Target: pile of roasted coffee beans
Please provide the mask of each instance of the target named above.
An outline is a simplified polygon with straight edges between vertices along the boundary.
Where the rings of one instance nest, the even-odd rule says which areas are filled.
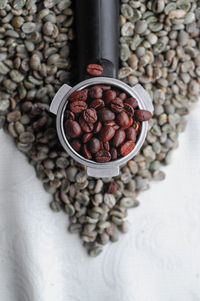
[[[74,150],[79,153],[87,159],[93,160],[100,163],[104,163],[118,159],[129,154],[134,148],[140,133],[141,126],[141,122],[149,120],[152,116],[151,112],[139,109],[137,100],[123,91],[108,85],[94,85],[82,90],[76,91],[70,95],[68,104],[65,111],[64,126],[66,136]]]

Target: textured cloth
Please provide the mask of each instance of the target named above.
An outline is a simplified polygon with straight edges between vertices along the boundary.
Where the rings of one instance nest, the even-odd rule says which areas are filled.
[[[174,152],[172,164],[163,168],[167,176],[165,181],[158,183],[151,183],[151,189],[143,193],[138,197],[141,202],[141,207],[129,211],[130,230],[126,235],[121,235],[119,243],[111,243],[106,246],[102,254],[96,258],[88,257],[77,235],[67,233],[68,217],[63,212],[55,214],[49,208],[50,195],[45,192],[40,181],[36,177],[33,167],[28,164],[25,156],[17,150],[11,138],[0,130],[0,300],[5,301],[126,301],[195,301],[200,300],[200,174],[200,103],[196,109],[190,114],[189,121],[185,133],[180,136],[180,147]]]

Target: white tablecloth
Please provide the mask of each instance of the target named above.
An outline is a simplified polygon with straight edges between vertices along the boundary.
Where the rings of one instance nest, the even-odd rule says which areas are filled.
[[[36,177],[33,167],[28,164],[24,155],[18,152],[9,136],[0,130],[0,301],[7,301],[148,301],[200,301],[200,107],[198,103],[198,108],[191,113],[186,132],[180,137],[180,148],[174,152],[173,163],[164,169],[168,178],[163,182],[151,184],[151,189],[140,195],[141,206],[129,212],[130,228],[129,234],[121,235],[121,242],[106,246],[103,253],[98,258],[89,258],[84,250],[78,236],[67,233],[68,217],[63,213],[53,213],[48,206],[51,196],[45,192],[40,181]]]

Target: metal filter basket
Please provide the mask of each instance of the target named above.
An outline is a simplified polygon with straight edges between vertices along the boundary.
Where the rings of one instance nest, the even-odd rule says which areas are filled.
[[[61,143],[64,148],[69,155],[75,160],[87,167],[87,172],[88,176],[97,177],[110,177],[118,175],[120,166],[124,164],[137,154],[144,142],[147,134],[148,128],[148,121],[142,123],[141,131],[136,143],[135,148],[126,156],[117,160],[112,161],[107,163],[99,163],[93,160],[89,160],[82,156],[73,149],[70,144],[65,134],[64,127],[64,114],[66,107],[68,103],[68,98],[74,91],[81,90],[88,87],[92,85],[105,84],[113,86],[119,88],[133,97],[137,99],[139,108],[153,112],[153,106],[151,100],[149,96],[142,86],[138,84],[137,86],[131,87],[117,79],[105,77],[95,77],[81,82],[72,88],[66,84],[61,87],[55,96],[52,102],[50,107],[50,111],[56,115],[56,124],[58,136]]]

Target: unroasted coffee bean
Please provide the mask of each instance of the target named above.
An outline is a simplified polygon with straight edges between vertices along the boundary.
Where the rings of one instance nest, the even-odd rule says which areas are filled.
[[[118,156],[117,151],[117,149],[113,147],[113,149],[112,147],[110,151],[112,160],[116,160]]]
[[[77,91],[73,92],[69,97],[68,99],[70,102],[77,101],[85,101],[87,100],[88,90],[89,89],[83,89],[85,90]]]
[[[132,106],[134,110],[138,105],[138,103],[136,99],[132,97],[125,99],[124,103],[126,103]]]
[[[97,120],[97,114],[95,109],[91,108],[90,109],[86,109],[83,113],[83,117],[86,122],[89,123],[95,123]]]
[[[89,64],[87,67],[87,71],[90,75],[95,76],[100,76],[103,72],[103,67],[101,65],[95,64]]]
[[[100,133],[100,136],[103,142],[106,142],[112,139],[115,134],[115,131],[113,127],[108,125],[105,125],[102,129]]]
[[[101,150],[95,154],[95,159],[97,162],[104,163],[109,162],[111,160],[111,156],[110,152],[109,152],[105,150]]]
[[[118,188],[118,184],[116,182],[112,181],[112,182],[107,183],[105,188],[105,192],[109,194],[115,194]]]
[[[102,109],[98,112],[100,120],[104,122],[109,121],[111,121],[115,119],[115,115],[111,110],[107,109],[103,109],[105,108]]]
[[[82,101],[75,101],[71,103],[70,103],[69,107],[71,111],[72,112],[76,114],[76,113],[80,113],[85,110],[87,109],[87,105],[86,102]]]
[[[123,110],[124,106],[123,101],[119,98],[115,98],[115,99],[111,101],[110,106],[112,111],[116,113],[119,113]]]
[[[87,143],[91,138],[93,135],[92,133],[87,133],[85,134],[84,134],[82,138],[83,142],[83,143]]]
[[[99,98],[95,99],[90,103],[90,108],[93,108],[97,110],[103,108],[105,105],[103,100]]]
[[[84,144],[83,149],[83,153],[84,157],[86,157],[88,159],[92,159],[92,156],[89,150],[88,149],[86,144]]]
[[[118,147],[123,143],[126,137],[125,131],[120,129],[121,130],[116,131],[115,135],[113,139],[113,146]]]
[[[81,132],[81,128],[78,122],[71,120],[67,120],[65,124],[65,129],[66,133],[69,137],[74,138],[80,136],[82,131]]]
[[[134,113],[134,110],[132,106],[127,103],[124,103],[124,110],[128,115],[129,117],[133,117]]]
[[[81,116],[79,119],[79,123],[83,131],[88,133],[93,131],[94,126],[93,123],[87,123]]]
[[[135,142],[136,140],[136,129],[135,131],[134,127],[129,127],[126,131],[126,136],[127,140],[131,140]]]
[[[98,120],[94,126],[94,134],[96,134],[100,132],[102,127],[102,123],[99,121]]]
[[[109,90],[105,92],[105,99],[104,100],[106,104],[108,104],[113,100],[115,99],[117,95],[116,91],[112,90]]]
[[[135,113],[135,115],[134,115],[137,120],[141,122],[143,121],[147,121],[151,119],[152,117],[152,113],[146,110],[136,110]]]
[[[133,141],[129,140],[131,141],[127,141],[121,146],[120,150],[120,154],[123,156],[126,156],[127,155],[134,149],[135,145],[134,141]]]
[[[116,120],[118,124],[122,127],[125,127],[129,125],[129,118],[127,113],[123,111],[122,112],[118,114]]]
[[[81,144],[80,140],[76,139],[75,139],[70,142],[70,143],[72,147],[73,147],[76,152],[79,152],[81,149]]]
[[[92,138],[90,141],[89,146],[90,152],[93,153],[97,153],[100,149],[101,147],[100,140],[96,138]]]
[[[89,91],[90,97],[93,98],[97,99],[101,99],[103,94],[103,90],[98,86],[96,86],[92,87]]]

